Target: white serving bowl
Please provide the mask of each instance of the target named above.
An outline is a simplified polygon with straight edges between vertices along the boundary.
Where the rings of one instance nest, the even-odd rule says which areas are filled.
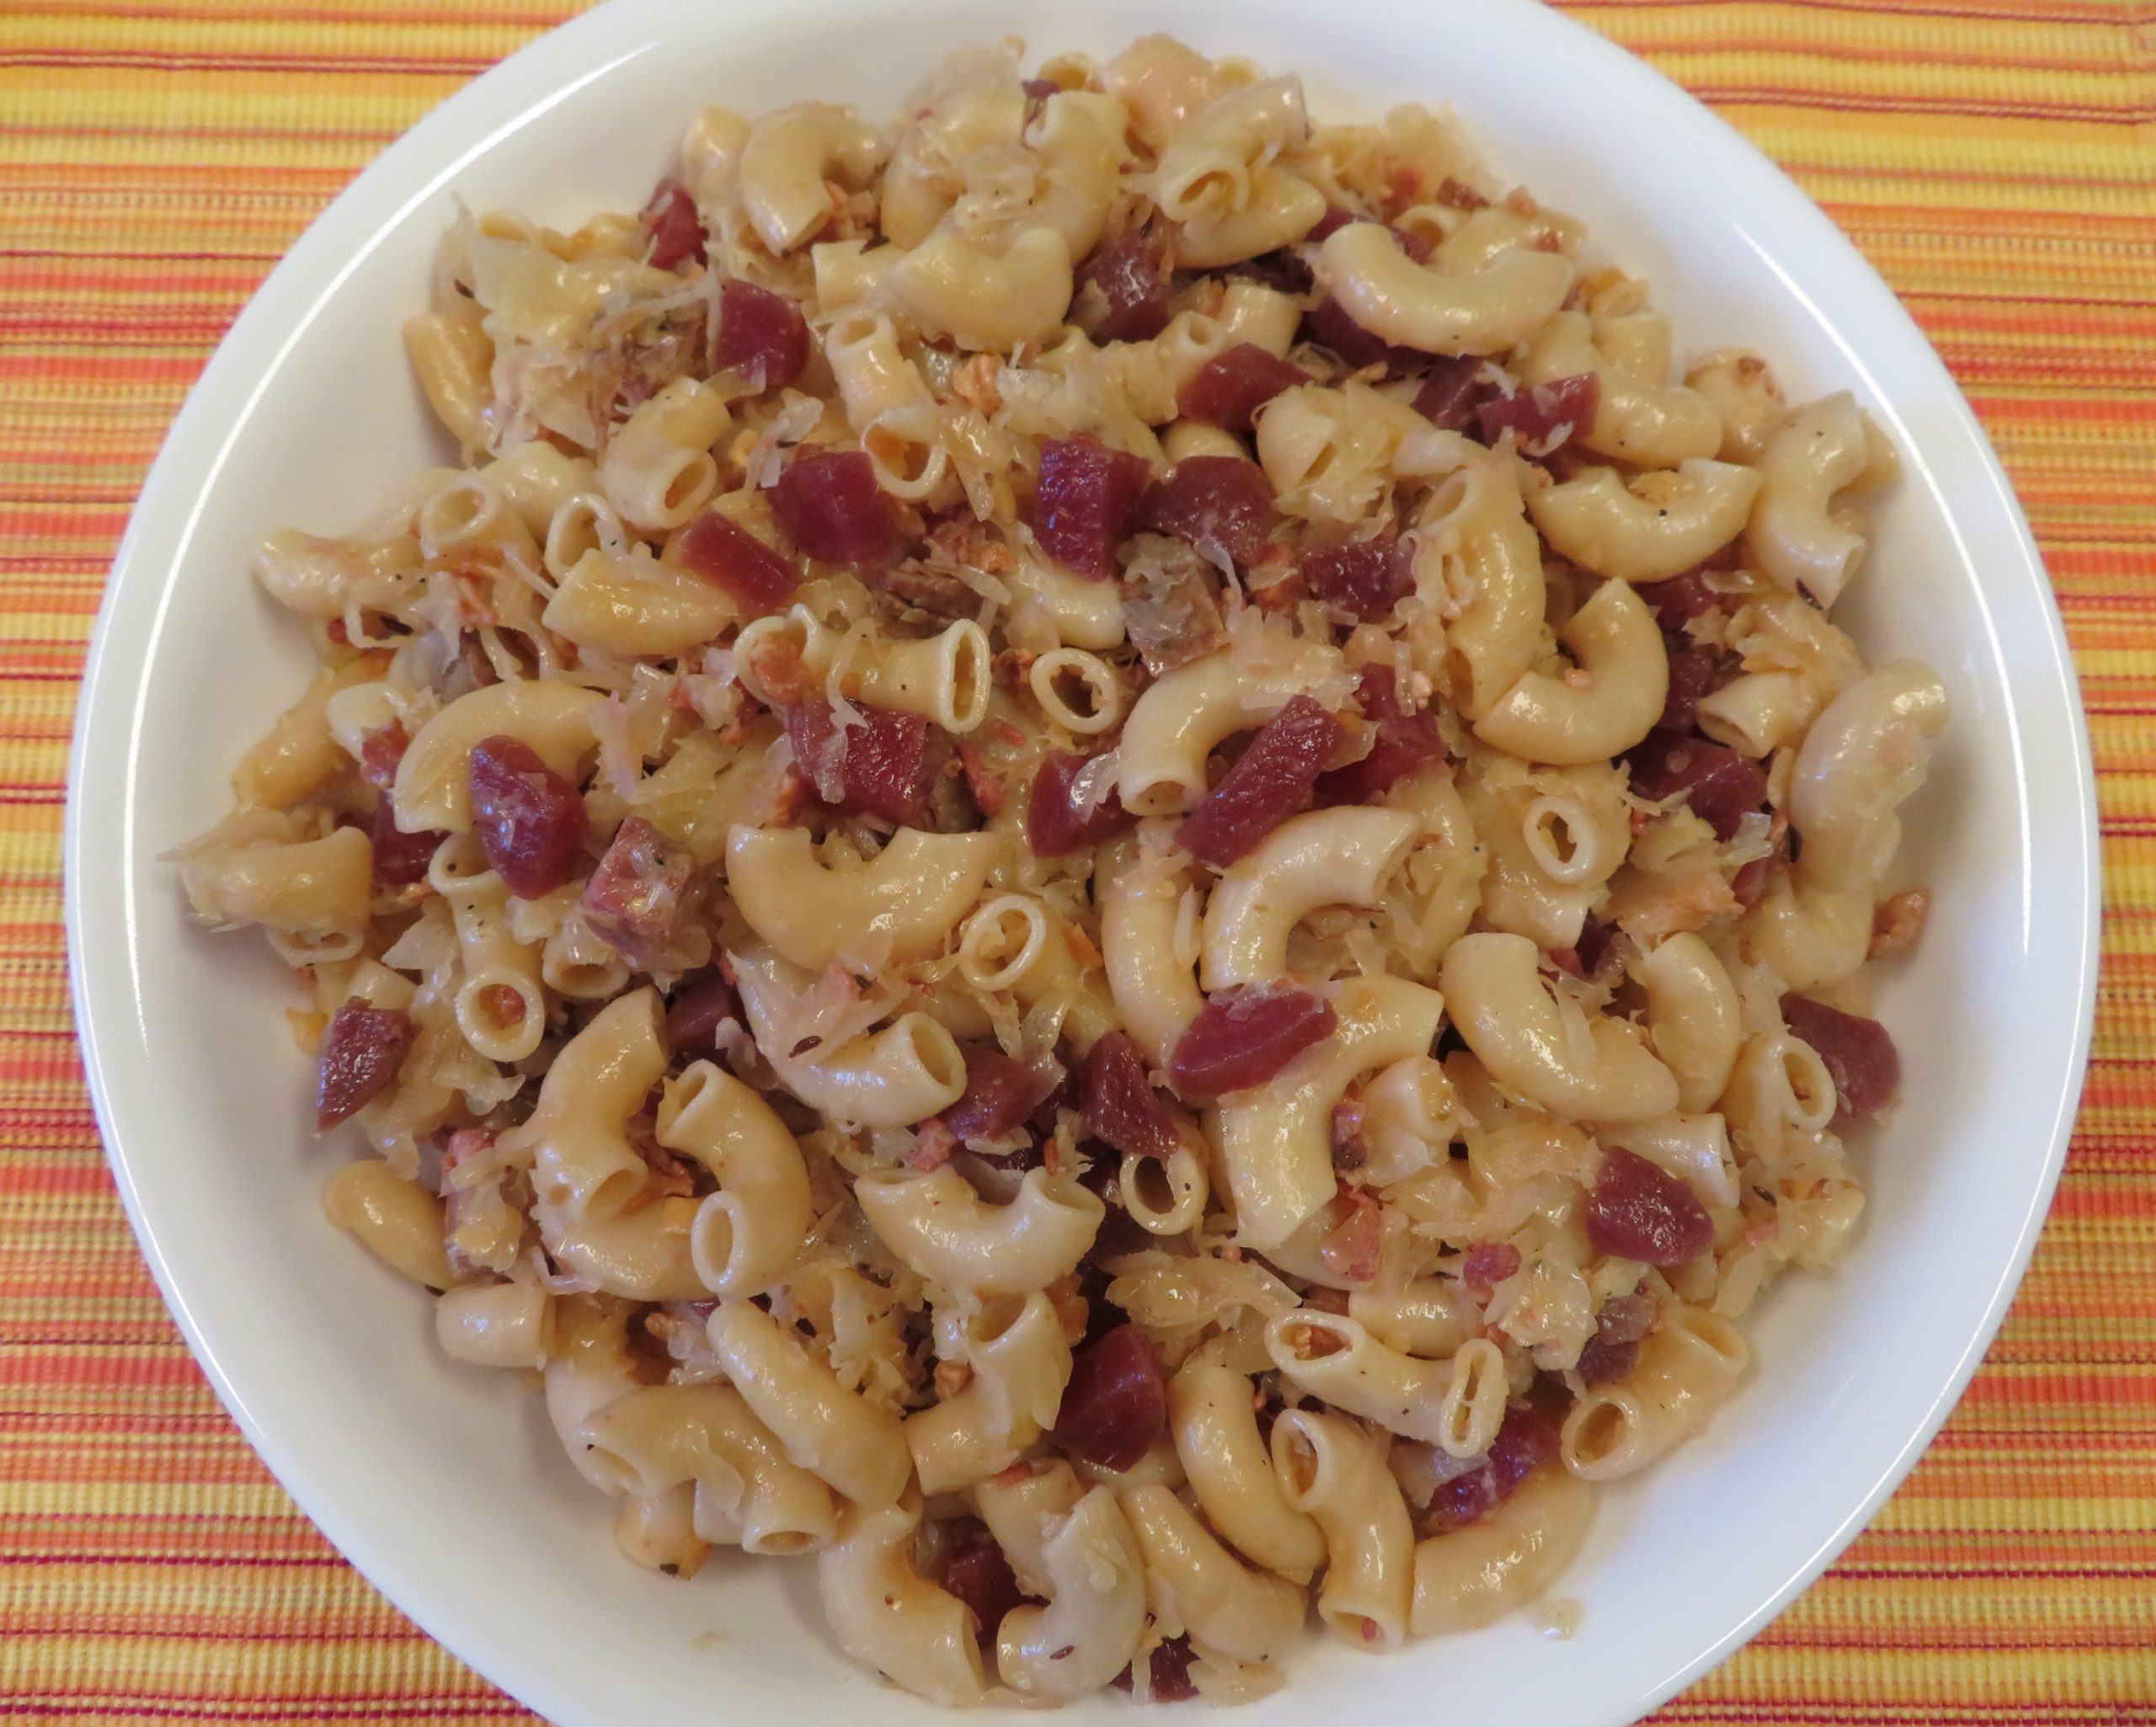
[[[291,989],[260,943],[193,930],[160,853],[222,814],[231,763],[309,675],[300,632],[248,580],[252,548],[280,525],[337,532],[358,523],[414,469],[445,459],[398,343],[455,196],[573,225],[592,208],[637,209],[700,104],[755,109],[815,95],[891,112],[949,46],[1018,31],[1036,50],[1106,52],[1153,29],[1305,76],[1318,114],[1372,112],[1402,99],[1451,103],[1499,167],[1588,223],[1595,251],[1650,280],[1688,353],[1741,342],[1772,355],[1793,397],[1851,386],[1901,445],[1907,467],[1844,616],[1869,658],[1919,653],[1945,675],[1956,715],[1913,818],[1903,876],[1937,893],[1926,942],[1891,969],[1880,1009],[1905,1053],[1905,1106],[1857,1154],[1872,1194],[1864,1234],[1836,1274],[1785,1279],[1753,1319],[1757,1371],[1703,1438],[1607,1497],[1589,1548],[1559,1589],[1584,1609],[1570,1641],[1547,1642],[1523,1618],[1374,1660],[1312,1637],[1284,1689],[1243,1719],[1420,1723],[1433,1709],[1479,1727],[1614,1727],[1650,1709],[1753,1634],[1845,1545],[1913,1463],[1975,1367],[2022,1272],[2059,1169],[2087,1048],[2099,909],[2092,782],[2075,683],[2047,580],[2015,500],[1966,402],[1895,298],[1819,211],[1735,132],[1634,59],[1530,0],[1185,0],[1167,8],[1133,0],[795,0],[782,8],[616,0],[537,42],[446,104],[354,183],[275,271],[203,374],[150,477],[112,575],[83,690],[67,826],[68,921],[82,1042],[117,1182],[153,1271],[202,1366],[251,1441],[311,1517],[397,1604],[479,1671],[566,1727],[744,1719],[803,1727],[865,1707],[894,1724],[937,1717],[843,1661],[821,1626],[811,1564],[716,1561],[686,1586],[636,1570],[613,1550],[609,1509],[568,1468],[535,1399],[509,1379],[449,1364],[433,1346],[425,1305],[323,1221],[318,1191],[350,1147],[312,1139],[305,1071],[282,1022]],[[1102,1698],[1071,1716],[1103,1720],[1125,1704]]]

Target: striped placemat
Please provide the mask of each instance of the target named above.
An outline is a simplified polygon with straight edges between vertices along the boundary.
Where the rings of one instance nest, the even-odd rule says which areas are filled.
[[[575,8],[558,0],[0,0],[0,1719],[41,1722],[449,1723],[532,1719],[390,1609],[306,1522],[252,1456],[192,1366],[139,1261],[103,1165],[69,1020],[60,910],[61,790],[77,680],[104,573],[141,476],[185,388],[253,288],[323,205],[392,138],[472,76]],[[2092,712],[2111,896],[2094,1066],[2064,1184],[2028,1282],[1982,1373],[1913,1478],[1834,1569],[1742,1654],[1655,1718],[1668,1723],[1833,1727],[2156,1724],[2156,9],[2145,0],[1574,0],[1569,8],[1709,100],[1797,177],[1899,290],[1977,405],[2027,506],[2057,586]]]

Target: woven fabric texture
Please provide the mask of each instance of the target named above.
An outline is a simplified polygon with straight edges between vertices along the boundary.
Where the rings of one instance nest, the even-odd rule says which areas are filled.
[[[407,1623],[329,1548],[256,1461],[194,1367],[138,1257],[102,1160],[67,1003],[59,880],[65,757],[78,678],[104,577],[140,481],[188,386],[253,289],[323,205],[395,136],[468,79],[575,8],[562,0],[0,0],[0,1719],[24,1721],[446,1724],[535,1720]],[[1796,176],[1881,270],[1930,334],[1995,440],[2043,545],[2084,681],[2100,778],[2109,905],[2094,1062],[2064,1182],[2026,1284],[1974,1384],[1913,1476],[1835,1567],[1742,1653],[1653,1718],[1688,1727],[2156,1724],[2156,10],[2144,0],[1574,0],[1567,8],[1706,99]]]

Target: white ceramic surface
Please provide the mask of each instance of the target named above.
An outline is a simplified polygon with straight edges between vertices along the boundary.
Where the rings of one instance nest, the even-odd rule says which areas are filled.
[[[689,1586],[641,1573],[614,1554],[604,1505],[558,1454],[536,1398],[437,1355],[424,1304],[322,1220],[318,1188],[350,1148],[307,1131],[307,1075],[280,1023],[290,986],[258,941],[191,930],[159,853],[223,813],[229,764],[308,674],[302,639],[248,581],[250,548],[275,526],[345,529],[416,466],[442,458],[398,349],[452,195],[574,224],[590,207],[638,208],[696,106],[836,96],[889,112],[947,46],[1019,30],[1036,49],[1107,51],[1153,28],[1305,74],[1321,115],[1413,99],[1451,102],[1502,168],[1589,222],[1596,249],[1651,280],[1687,352],[1745,341],[1774,356],[1793,395],[1853,386],[1908,456],[1847,619],[1869,654],[1921,653],[1945,674],[1956,718],[1913,818],[1905,876],[1937,888],[1931,935],[1882,996],[1907,1061],[1906,1107],[1860,1157],[1872,1186],[1866,1230],[1838,1275],[1786,1279],[1755,1318],[1757,1373],[1705,1437],[1607,1500],[1589,1548],[1562,1588],[1585,1609],[1570,1642],[1547,1642],[1523,1620],[1376,1660],[1312,1640],[1284,1692],[1245,1714],[1251,1726],[1321,1716],[1376,1726],[1444,1716],[1484,1727],[1615,1727],[1666,1698],[1756,1630],[1838,1552],[1917,1458],[1976,1365],[2020,1275],[2056,1178],[2086,1053],[2097,899],[2091,781],[2075,685],[2045,578],[2014,499],[1961,395],[1895,299],[1819,211],[1733,132],[1637,61],[1530,0],[1177,1],[805,0],[756,8],[687,0],[616,0],[538,42],[445,104],[360,178],[302,239],[236,324],[175,424],[115,563],[83,693],[68,824],[69,928],[82,1038],[116,1178],[151,1266],[202,1365],[251,1440],[314,1521],[406,1612],[478,1669],[565,1727],[754,1719],[786,1727],[866,1706],[894,1724],[934,1714],[841,1661],[819,1625],[810,1564],[718,1560]]]

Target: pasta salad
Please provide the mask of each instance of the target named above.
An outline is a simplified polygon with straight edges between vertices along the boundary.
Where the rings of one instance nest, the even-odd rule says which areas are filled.
[[[1723,349],[1675,366],[1670,322],[1567,216],[1494,175],[1444,117],[1407,105],[1369,125],[1314,123],[1298,80],[1152,36],[1102,64],[1066,54],[1027,74],[1015,40],[956,54],[894,127],[827,103],[697,115],[646,207],[562,232],[460,208],[405,343],[424,397],[458,450],[355,533],[273,535],[254,573],[307,627],[322,669],[236,770],[232,813],[173,856],[197,918],[261,928],[304,992],[291,1024],[317,1066],[315,1124],[365,1141],[328,1182],[328,1217],[427,1290],[448,1357],[536,1377],[571,1468],[612,1502],[627,1559],[687,1579],[722,1548],[810,1559],[836,1642],[897,1684],[937,1702],[1255,1697],[1274,1686],[1309,1618],[1361,1651],[1480,1625],[1544,1595],[1581,1546],[1598,1491],[1694,1435],[1748,1371],[1742,1317],[1781,1270],[1832,1264],[1865,1202],[1842,1133],[1893,1105],[1900,1068],[1865,969],[1919,938],[1929,898],[1888,876],[1947,698],[1916,661],[1870,667],[1829,614],[1867,551],[1861,498],[1894,479],[1894,450],[1848,392],[1791,405],[1761,356]]]

